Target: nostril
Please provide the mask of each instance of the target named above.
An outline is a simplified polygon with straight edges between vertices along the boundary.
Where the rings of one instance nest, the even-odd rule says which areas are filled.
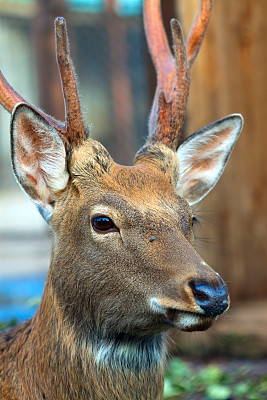
[[[198,302],[207,302],[209,299],[209,297],[207,293],[205,293],[201,290],[197,289],[194,287],[191,288],[195,298]]]
[[[194,296],[195,301],[198,305],[205,313],[205,315],[210,316],[214,316],[222,314],[228,307],[228,298],[229,294],[227,286],[222,282],[220,286],[216,287],[208,283],[202,281],[200,282],[190,282],[190,287]]]

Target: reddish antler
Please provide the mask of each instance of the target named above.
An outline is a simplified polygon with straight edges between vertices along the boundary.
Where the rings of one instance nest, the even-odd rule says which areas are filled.
[[[65,123],[66,137],[69,143],[76,145],[82,142],[86,136],[81,110],[75,74],[70,56],[66,24],[65,19],[59,16],[55,21],[56,45],[57,62],[61,79],[61,82],[65,106]]]
[[[194,21],[187,41],[186,50],[184,43],[182,32],[177,21],[172,19],[172,32],[175,49],[175,58],[171,53],[163,25],[160,7],[160,0],[144,0],[144,20],[146,35],[150,52],[157,72],[157,86],[150,117],[149,128],[149,139],[152,141],[161,141],[170,147],[176,149],[178,145],[179,135],[183,122],[186,108],[189,86],[189,66],[191,66],[198,52],[205,34],[211,13],[212,0],[200,0],[200,4],[197,16]]]
[[[1,103],[6,110],[11,113],[16,104],[20,102],[26,102],[26,100],[21,97],[8,83],[3,75],[1,71],[0,72],[0,99]]]
[[[86,135],[81,112],[76,80],[72,64],[69,53],[69,47],[65,19],[60,17],[55,20],[55,28],[57,55],[57,60],[61,81],[65,107],[65,124],[47,115],[37,108],[29,103],[12,88],[6,80],[0,70],[0,103],[11,113],[13,109],[18,103],[23,102],[29,105],[45,118],[54,128],[62,139],[69,145],[76,145],[80,143],[85,139]]]
[[[187,52],[188,59],[190,67],[194,61],[197,55],[203,40],[210,20],[212,9],[212,0],[202,0],[199,4],[199,9],[191,28],[188,38],[186,42]]]
[[[49,116],[45,114],[40,110],[28,102],[14,90],[11,86],[6,80],[1,71],[0,72],[0,102],[4,107],[7,111],[11,113],[13,109],[17,104],[21,102],[25,103],[29,105],[37,111],[57,130],[60,135],[64,134],[64,126],[60,122],[53,119]]]
[[[169,91],[165,92],[164,88],[158,88],[159,92],[156,124],[153,128],[151,139],[153,141],[159,141],[172,148],[175,150],[178,146],[179,135],[183,122],[187,101],[189,86],[189,68],[181,27],[177,20],[173,19],[171,22],[172,33],[175,53],[175,63],[176,65],[173,86],[169,88]]]

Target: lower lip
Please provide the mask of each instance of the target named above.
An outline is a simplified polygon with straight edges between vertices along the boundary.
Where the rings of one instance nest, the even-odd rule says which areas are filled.
[[[183,311],[176,310],[172,309],[166,310],[166,316],[168,320],[173,326],[185,331],[200,331],[208,329],[213,323],[216,319],[216,317],[205,317],[204,315],[200,314]]]

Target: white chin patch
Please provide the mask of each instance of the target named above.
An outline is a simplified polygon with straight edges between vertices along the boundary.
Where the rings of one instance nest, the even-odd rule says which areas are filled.
[[[175,324],[176,325],[181,329],[189,329],[195,327],[193,326],[198,326],[201,322],[201,316],[194,314],[185,313],[184,315],[182,312]]]
[[[166,322],[177,328],[181,330],[188,331],[192,331],[205,330],[209,328],[216,319],[217,318],[211,317],[205,317],[203,310],[193,312],[180,310],[173,307],[173,303],[163,307],[160,303],[160,301],[155,298],[150,298],[150,306],[152,310],[158,314],[164,315],[166,318]]]

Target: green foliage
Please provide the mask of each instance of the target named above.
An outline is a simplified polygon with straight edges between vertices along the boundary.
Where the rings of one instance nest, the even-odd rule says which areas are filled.
[[[3,330],[5,330],[11,327],[13,327],[17,325],[17,320],[14,318],[12,319],[7,323],[0,321],[0,331]]]
[[[257,400],[267,400],[267,373],[260,378],[252,380],[248,369],[238,368],[234,371],[226,372],[215,365],[210,365],[200,370],[190,367],[190,365],[182,361],[178,358],[175,358],[171,361],[165,377],[164,394],[164,399],[181,400]]]

